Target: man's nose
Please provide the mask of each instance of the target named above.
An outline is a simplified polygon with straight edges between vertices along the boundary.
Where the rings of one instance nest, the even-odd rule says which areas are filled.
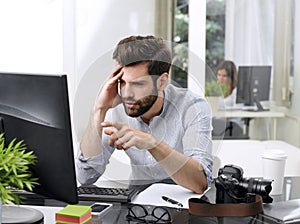
[[[134,98],[134,93],[133,88],[131,88],[129,84],[127,84],[121,89],[122,95],[122,97],[127,98],[132,97],[130,98]]]

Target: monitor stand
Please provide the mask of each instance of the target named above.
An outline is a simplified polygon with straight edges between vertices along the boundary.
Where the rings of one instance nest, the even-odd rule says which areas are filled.
[[[264,109],[263,107],[259,101],[259,99],[258,101],[255,97],[254,100],[254,101],[257,107],[257,111],[260,111],[258,112],[263,111],[269,111],[269,109]]]
[[[33,208],[27,207],[23,207],[16,205],[2,205],[2,223],[4,224],[8,223],[13,224],[22,224],[26,223],[28,224],[39,223],[43,223],[44,217],[44,215],[40,211]]]
[[[255,97],[254,100],[253,100],[257,108],[255,109],[246,109],[246,111],[252,111],[257,112],[268,111],[271,109],[267,109],[263,108],[263,107],[259,101],[259,99],[258,101]]]

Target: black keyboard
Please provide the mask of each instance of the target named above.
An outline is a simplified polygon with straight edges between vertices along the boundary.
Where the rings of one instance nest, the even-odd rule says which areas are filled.
[[[139,191],[135,189],[122,188],[118,188],[98,187],[93,185],[91,186],[82,186],[78,187],[78,196],[79,200],[84,201],[113,202],[119,202],[124,203],[131,202],[131,201],[139,192]]]

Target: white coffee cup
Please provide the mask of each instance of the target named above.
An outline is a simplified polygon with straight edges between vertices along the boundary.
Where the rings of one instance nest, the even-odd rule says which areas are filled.
[[[272,185],[272,190],[269,195],[278,195],[282,194],[283,183],[284,179],[285,165],[287,157],[286,153],[282,150],[274,149],[268,149],[270,150],[265,150],[261,156],[262,156],[263,173],[263,177],[264,179],[273,180]]]

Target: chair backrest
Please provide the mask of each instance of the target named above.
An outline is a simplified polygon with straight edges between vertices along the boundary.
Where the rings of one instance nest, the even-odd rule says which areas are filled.
[[[237,123],[233,121],[227,119],[217,118],[213,118],[212,121],[213,130],[212,133],[212,138],[215,139],[249,139],[249,136],[245,135],[241,126]]]

